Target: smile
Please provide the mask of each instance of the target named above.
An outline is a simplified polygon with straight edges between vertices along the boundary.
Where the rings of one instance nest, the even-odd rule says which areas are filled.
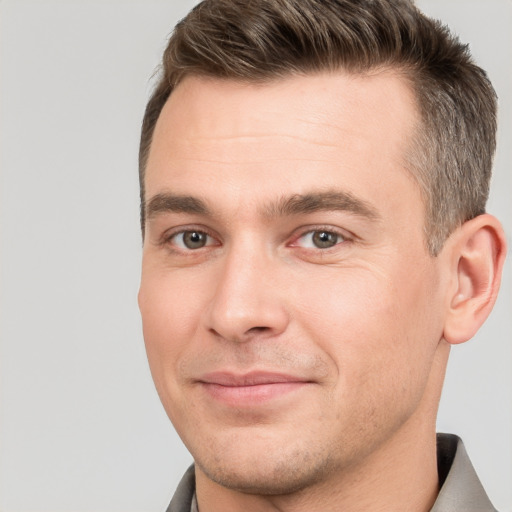
[[[202,387],[211,398],[226,405],[234,407],[244,407],[258,405],[284,396],[299,390],[312,383],[306,379],[294,376],[274,373],[256,372],[240,375],[224,372],[215,372],[202,377],[199,382]]]

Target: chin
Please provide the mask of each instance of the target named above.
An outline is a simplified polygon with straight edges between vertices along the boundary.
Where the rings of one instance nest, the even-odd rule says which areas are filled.
[[[237,453],[225,453],[221,456],[207,457],[199,457],[195,459],[197,466],[208,478],[223,487],[248,494],[267,495],[285,495],[298,492],[326,479],[328,474],[332,469],[332,461],[329,454],[313,453],[303,449],[285,450],[281,448],[269,447],[265,450],[258,450],[251,453],[241,450]]]

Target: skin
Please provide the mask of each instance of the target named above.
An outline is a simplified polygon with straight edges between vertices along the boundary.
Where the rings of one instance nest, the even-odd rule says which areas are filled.
[[[483,320],[498,288],[484,285],[483,269],[502,261],[503,241],[490,216],[456,232],[435,259],[426,251],[424,207],[417,184],[405,167],[404,154],[419,120],[414,97],[406,82],[389,70],[362,77],[341,73],[289,78],[260,86],[188,76],[173,92],[158,120],[148,161],[146,179],[146,227],[139,301],[149,362],[158,393],[171,420],[196,462],[197,495],[201,512],[251,510],[429,511],[438,491],[435,451],[435,419],[450,343],[464,341]],[[477,247],[494,248],[493,257],[475,263],[469,256],[460,264],[464,248],[479,233]],[[468,297],[485,288],[488,294],[478,315],[468,322]]]

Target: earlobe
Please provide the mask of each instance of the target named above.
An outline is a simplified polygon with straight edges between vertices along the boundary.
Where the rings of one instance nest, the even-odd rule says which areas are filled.
[[[445,340],[452,344],[462,343],[472,338],[488,316],[494,305],[500,285],[502,271],[506,250],[505,236],[500,222],[494,217],[488,214],[483,214],[464,223],[454,234],[455,239],[451,245],[452,254],[454,286],[449,297],[449,308],[445,323],[444,334]]]

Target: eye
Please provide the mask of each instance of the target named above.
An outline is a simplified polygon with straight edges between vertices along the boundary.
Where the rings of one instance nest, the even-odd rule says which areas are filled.
[[[181,249],[186,250],[194,250],[202,248],[206,246],[212,245],[214,242],[213,238],[206,233],[201,231],[195,230],[186,230],[172,235],[171,240],[174,245]]]
[[[304,234],[297,240],[296,244],[304,248],[323,249],[328,249],[344,241],[344,237],[338,233],[326,230],[314,230]]]

